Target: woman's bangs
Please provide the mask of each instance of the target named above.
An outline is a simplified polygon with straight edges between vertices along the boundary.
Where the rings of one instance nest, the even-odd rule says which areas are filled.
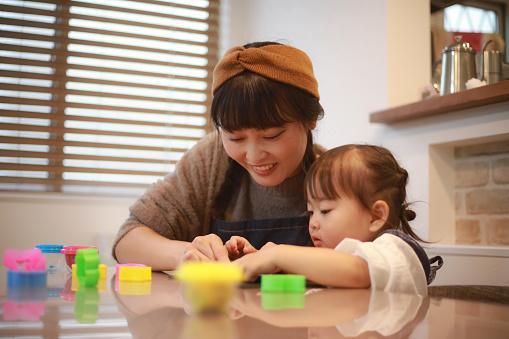
[[[212,117],[214,124],[218,127],[230,132],[236,130],[252,128],[257,129],[265,129],[273,127],[278,127],[290,122],[295,121],[296,117],[291,116],[291,109],[288,105],[286,100],[287,94],[282,86],[257,75],[246,72],[238,76],[222,86],[215,94],[212,106]]]

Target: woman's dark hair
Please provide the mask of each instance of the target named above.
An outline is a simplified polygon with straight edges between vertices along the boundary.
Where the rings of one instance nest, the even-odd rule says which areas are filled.
[[[324,113],[318,99],[306,91],[290,85],[270,79],[249,71],[245,71],[228,80],[215,91],[212,101],[211,110],[211,119],[215,127],[231,132],[236,130],[249,128],[264,129],[281,126],[291,122],[299,122],[307,126],[322,118]],[[233,189],[237,183],[240,166],[231,160],[224,184],[215,200],[216,202],[214,207],[215,217],[221,217],[225,210]],[[312,134],[309,129],[307,146],[302,164],[306,172],[315,159]],[[256,42],[242,46],[246,48],[256,48],[271,45],[282,45],[276,42]]]
[[[391,228],[400,230],[417,240],[423,241],[412,229],[408,223],[416,217],[415,212],[408,208],[409,204],[406,200],[406,187],[408,180],[408,172],[400,166],[390,151],[383,147],[371,145],[361,145],[352,144],[341,146],[330,150],[320,156],[310,169],[305,180],[305,190],[307,195],[314,199],[328,199],[333,200],[341,198],[341,194],[358,200],[366,209],[370,210],[373,203],[377,200],[384,200],[389,205],[389,216],[382,230]]]

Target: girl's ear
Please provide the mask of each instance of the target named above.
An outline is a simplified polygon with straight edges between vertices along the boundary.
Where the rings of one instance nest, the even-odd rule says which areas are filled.
[[[310,130],[314,130],[316,128],[317,122],[316,120],[310,122],[309,121],[308,126]]]
[[[382,200],[378,200],[372,205],[371,212],[371,222],[369,227],[369,231],[375,233],[379,231],[386,223],[386,222],[389,217],[390,208],[386,202]]]

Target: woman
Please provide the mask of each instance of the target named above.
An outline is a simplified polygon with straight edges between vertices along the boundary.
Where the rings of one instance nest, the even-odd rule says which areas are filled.
[[[251,248],[240,249],[240,253],[228,253],[223,243],[235,235],[244,236],[254,247],[260,247],[268,241],[298,245],[311,244],[307,229],[306,200],[303,191],[305,173],[315,159],[319,148],[313,146],[311,131],[315,128],[317,120],[323,116],[323,109],[319,102],[318,84],[314,76],[311,62],[305,53],[293,47],[272,42],[259,42],[230,49],[214,69],[212,89],[213,95],[211,117],[217,131],[208,135],[184,155],[177,165],[175,171],[153,185],[130,209],[130,216],[120,229],[113,248],[114,257],[120,262],[134,262],[147,264],[155,270],[173,270],[181,260],[216,260],[225,261],[255,250]]]

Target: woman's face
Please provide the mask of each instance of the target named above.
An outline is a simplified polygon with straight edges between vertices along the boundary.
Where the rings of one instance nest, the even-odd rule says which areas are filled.
[[[275,186],[280,184],[286,179],[297,173],[305,153],[307,142],[307,131],[301,122],[292,122],[279,127],[270,128],[261,130],[255,129],[243,129],[230,132],[221,130],[221,136],[224,147],[229,156],[247,170],[255,182],[263,186]]]

